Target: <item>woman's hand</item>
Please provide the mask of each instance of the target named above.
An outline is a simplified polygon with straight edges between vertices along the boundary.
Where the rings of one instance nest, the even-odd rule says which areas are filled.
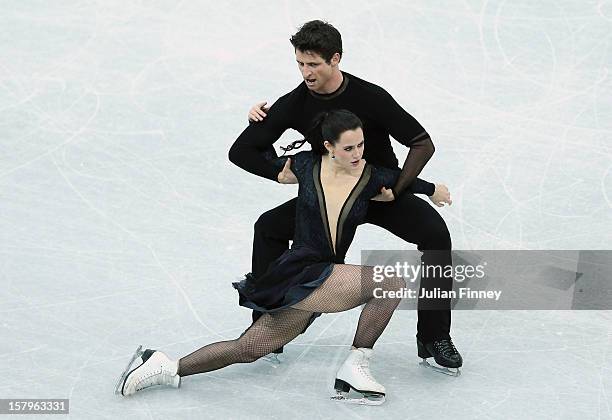
[[[388,189],[383,186],[380,193],[371,199],[371,200],[375,201],[388,202],[393,201],[395,198],[393,193],[391,189]]]
[[[267,102],[266,101],[255,104],[249,111],[248,116],[248,120],[251,122],[257,122],[261,121],[267,116],[266,112],[268,111],[270,107],[266,107]]]
[[[290,168],[291,162],[291,158],[288,158],[282,170],[278,175],[277,178],[279,183],[284,184],[295,184],[299,183],[297,178]]]
[[[451,206],[452,202],[450,193],[446,185],[442,184],[435,184],[435,190],[433,195],[429,197],[430,201],[438,207],[444,207],[444,202]]]

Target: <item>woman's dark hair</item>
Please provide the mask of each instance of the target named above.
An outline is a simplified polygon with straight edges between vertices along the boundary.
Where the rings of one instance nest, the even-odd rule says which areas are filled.
[[[361,121],[353,112],[343,109],[320,113],[315,117],[311,128],[304,139],[293,142],[286,147],[280,147],[285,153],[292,150],[300,148],[306,142],[311,144],[312,151],[317,154],[324,155],[328,153],[324,145],[324,141],[328,141],[334,145],[339,139],[342,133],[364,127]]]
[[[298,32],[291,37],[290,41],[294,48],[303,52],[310,51],[318,54],[329,64],[331,59],[335,53],[339,53],[342,57],[342,41],[340,32],[329,23],[319,20],[315,20],[304,23],[299,29]]]

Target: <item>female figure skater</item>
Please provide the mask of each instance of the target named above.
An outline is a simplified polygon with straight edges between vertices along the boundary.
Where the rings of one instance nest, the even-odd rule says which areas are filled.
[[[287,147],[289,151],[309,140],[313,150],[301,152],[289,157],[271,158],[279,170],[279,178],[295,176],[299,184],[294,241],[292,247],[270,265],[266,273],[255,283],[251,276],[233,286],[239,291],[240,305],[265,313],[237,339],[209,344],[176,361],[171,360],[161,351],[138,349],[119,380],[115,392],[126,396],[154,385],[179,386],[182,377],[223,368],[231,364],[252,362],[288,343],[305,330],[313,318],[323,313],[342,312],[364,304],[349,355],[337,372],[335,383],[337,394],[333,399],[368,404],[384,403],[385,388],[372,377],[368,366],[373,346],[384,330],[401,299],[393,297],[374,298],[374,289],[379,289],[377,297],[386,291],[399,291],[405,287],[403,278],[387,278],[381,282],[373,282],[373,267],[344,264],[344,258],[357,228],[365,216],[369,200],[390,201],[394,199],[391,188],[400,172],[376,167],[363,161],[364,141],[361,121],[351,111],[335,110],[318,116],[310,136]],[[431,184],[417,178],[411,189],[416,193],[429,190]],[[350,388],[364,395],[359,399],[347,398]],[[133,369],[132,364],[138,357],[140,363]]]

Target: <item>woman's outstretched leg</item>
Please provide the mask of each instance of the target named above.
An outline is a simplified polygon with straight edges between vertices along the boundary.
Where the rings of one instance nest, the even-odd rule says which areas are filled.
[[[290,308],[276,312],[264,314],[254,323],[237,339],[212,343],[197,350],[177,361],[171,361],[162,351],[147,350],[143,352],[139,349],[118,382],[115,392],[124,395],[131,395],[143,389],[156,385],[166,385],[178,388],[182,377],[216,370],[237,363],[247,363],[252,362],[289,342],[304,330],[313,314],[311,312]],[[137,367],[129,371],[130,366],[138,356],[140,360]]]
[[[264,314],[245,331],[243,335],[234,340],[213,343],[203,347],[184,357],[179,360],[178,373],[181,377],[210,371],[222,368],[235,363],[250,363],[286,344],[299,335],[306,327],[313,313],[311,312],[289,308],[277,312]]]

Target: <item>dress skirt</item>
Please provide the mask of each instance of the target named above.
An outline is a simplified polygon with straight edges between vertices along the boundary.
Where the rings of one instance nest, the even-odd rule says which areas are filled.
[[[328,278],[334,266],[329,257],[325,258],[318,252],[306,246],[299,246],[286,251],[276,260],[270,266],[264,275],[256,280],[249,272],[242,281],[233,283],[234,288],[239,292],[239,305],[261,312],[275,312],[289,307],[305,299]]]

